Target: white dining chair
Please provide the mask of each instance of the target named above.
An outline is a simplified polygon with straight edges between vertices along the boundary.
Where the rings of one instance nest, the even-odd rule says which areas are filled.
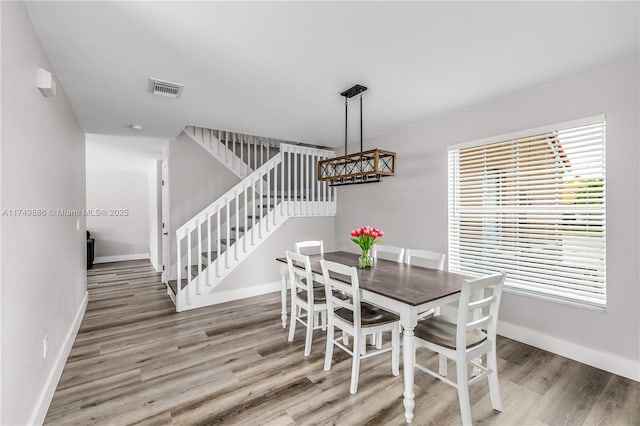
[[[456,362],[457,377],[455,382],[446,377],[446,363],[444,370],[441,363],[439,372],[433,371],[416,363],[416,368],[429,374],[457,388],[463,425],[471,425],[472,421],[469,394],[469,386],[484,377],[488,377],[490,396],[493,408],[498,411],[502,411],[502,406],[499,388],[496,347],[496,329],[502,291],[505,278],[505,274],[497,274],[486,277],[464,281],[458,306],[456,322],[451,322],[441,316],[432,317],[418,323],[414,330],[416,347],[428,349]],[[468,365],[472,365],[480,373],[469,379],[468,374]],[[486,367],[481,364],[480,357],[486,354]]]
[[[308,241],[295,242],[295,249],[298,254],[309,255],[313,254],[317,254],[324,255],[323,240],[310,240]]]
[[[377,258],[398,262],[403,262],[405,249],[389,245],[373,244],[371,251],[371,256],[375,259],[379,259]]]
[[[405,263],[409,265],[413,264],[414,265],[421,266],[433,269],[444,270],[445,259],[446,255],[442,253],[439,253],[431,251],[418,249],[407,249],[405,257]]]
[[[357,390],[360,365],[360,360],[391,351],[392,365],[392,374],[397,376],[399,372],[400,328],[399,317],[382,309],[371,309],[373,306],[361,301],[358,277],[356,268],[329,261],[322,260],[321,263],[326,293],[328,320],[324,371],[330,371],[332,362],[334,344],[352,356],[352,369],[350,389],[350,394],[355,394]],[[367,335],[374,334],[381,332],[391,332],[392,337],[390,347],[365,353]],[[334,338],[334,328],[340,329],[343,336],[351,334],[353,342],[350,349]],[[349,277],[350,284],[333,278],[337,274]]]
[[[304,255],[310,255],[317,254],[324,255],[323,240],[308,240],[308,241],[295,242],[295,249],[296,253]],[[313,283],[314,287],[324,290],[324,283],[316,281]],[[325,328],[325,324],[320,317],[320,313],[317,313],[315,319],[316,323],[321,322],[323,326],[323,331]]]
[[[291,286],[291,311],[290,326],[288,338],[289,342],[293,341],[297,322],[299,322],[306,327],[306,335],[304,355],[309,356],[311,352],[313,330],[319,328],[326,328],[322,325],[315,326],[317,316],[314,314],[319,313],[322,318],[322,323],[326,324],[327,307],[324,289],[318,289],[308,284],[312,282],[312,271],[309,257],[295,253],[290,251],[286,251],[286,255],[289,274],[289,279]],[[302,315],[302,311],[306,311],[306,315]],[[295,262],[298,266],[294,265]]]

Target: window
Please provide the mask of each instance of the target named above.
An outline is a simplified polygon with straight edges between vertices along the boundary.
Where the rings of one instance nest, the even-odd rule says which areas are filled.
[[[605,118],[601,116],[529,131],[503,137],[449,147],[449,266],[451,271],[475,275],[502,272],[507,274],[505,290],[569,303],[602,308],[606,307],[605,268]]]

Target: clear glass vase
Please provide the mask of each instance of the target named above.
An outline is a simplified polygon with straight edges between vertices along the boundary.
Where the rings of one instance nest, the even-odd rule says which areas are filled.
[[[372,256],[370,256],[368,251],[363,251],[361,256],[359,258],[359,263],[358,267],[361,269],[366,269],[373,268],[374,264],[374,260]]]

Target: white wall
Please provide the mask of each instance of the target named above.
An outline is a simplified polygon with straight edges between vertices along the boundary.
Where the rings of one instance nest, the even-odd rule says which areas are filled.
[[[87,198],[87,209],[92,212],[106,211],[107,215],[87,215],[87,228],[95,239],[95,249],[96,263],[139,258],[149,258],[152,252],[157,265],[160,216],[162,211],[158,208],[161,198],[161,193],[158,189],[158,162],[162,155],[162,149],[169,142],[165,140],[135,136],[130,137],[88,134],[86,140]]]
[[[336,240],[345,248],[350,244],[347,237],[349,230],[366,223],[384,229],[386,243],[407,247],[420,247],[447,252],[447,146],[454,144],[600,114],[606,114],[607,132],[607,312],[597,312],[510,294],[504,295],[501,313],[501,330],[504,334],[597,366],[640,380],[640,361],[639,208],[639,65],[637,60],[609,67],[415,123],[388,134],[369,139],[365,143],[366,148],[378,147],[398,151],[398,177],[385,179],[383,183],[339,188]]]
[[[1,306],[2,348],[1,383],[2,389],[2,416],[0,423],[4,425],[38,424],[43,420],[83,314],[86,301],[86,245],[84,217],[47,215],[43,217],[1,217],[2,235],[1,245],[2,271]],[[60,84],[56,97],[44,98],[35,87],[38,66],[54,72],[21,2],[1,2],[1,47],[2,57],[1,80],[2,91],[1,168],[1,203],[3,209],[81,209],[85,207],[85,157],[84,134]],[[48,335],[48,355],[43,358],[43,339]]]

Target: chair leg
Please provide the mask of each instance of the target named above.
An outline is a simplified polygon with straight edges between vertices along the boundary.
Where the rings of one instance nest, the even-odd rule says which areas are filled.
[[[317,315],[308,311],[307,318],[306,336],[305,345],[304,356],[306,357],[310,355],[311,351],[313,332],[314,324],[314,320]],[[309,306],[308,308],[313,308],[313,306]]]
[[[392,331],[392,373],[395,377],[399,375],[399,367],[400,345],[400,326],[401,325],[397,324]]]
[[[445,377],[447,376],[447,367],[448,369],[447,361],[447,357],[441,354],[439,356],[439,375]]]
[[[362,336],[358,339],[359,346],[358,344],[359,350],[361,355],[366,355],[366,335]],[[355,346],[356,340],[354,336],[354,338],[354,351],[356,350]]]
[[[333,324],[328,324],[327,330],[325,356],[324,371],[329,371],[331,368],[333,351],[334,329]]]
[[[361,342],[365,340],[360,337],[361,336],[355,335],[354,338],[352,368],[351,380],[350,391],[351,394],[355,394],[357,392],[359,372],[360,362],[360,353],[359,346],[361,346]]]
[[[381,349],[382,347],[382,332],[378,332],[376,335],[375,345],[376,349]]]
[[[320,328],[324,331],[326,331],[327,327],[327,313],[326,309],[322,311],[321,312],[321,324],[322,328]]]
[[[296,305],[295,304],[292,299],[292,306],[290,318],[290,326],[288,338],[288,341],[291,342],[293,341],[295,332],[297,314],[298,310]]]
[[[370,345],[376,345],[376,333],[374,333],[370,335]]]
[[[488,377],[490,391],[490,395],[493,408],[498,411],[502,412],[503,410],[500,392],[499,388],[498,371],[497,361],[495,347],[493,350],[487,353],[487,366],[492,372]]]
[[[465,426],[472,426],[472,421],[469,395],[468,372],[466,359],[458,357],[456,361],[457,373],[457,382],[459,401],[461,413],[462,423]]]

